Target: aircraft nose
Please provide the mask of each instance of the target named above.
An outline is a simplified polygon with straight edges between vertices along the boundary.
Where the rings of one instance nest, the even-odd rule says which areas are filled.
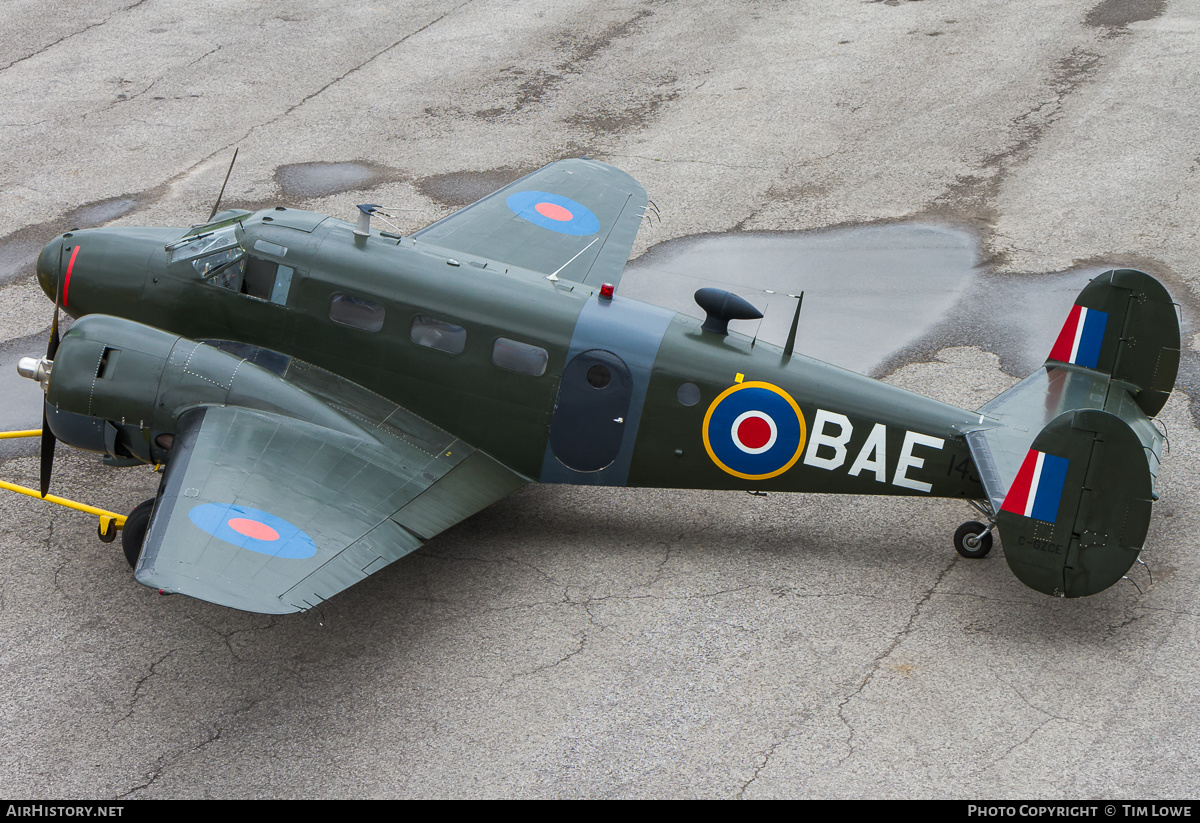
[[[61,277],[61,261],[64,239],[60,236],[46,245],[39,255],[36,266],[36,273],[39,284],[43,291],[51,301],[56,301],[57,285]]]

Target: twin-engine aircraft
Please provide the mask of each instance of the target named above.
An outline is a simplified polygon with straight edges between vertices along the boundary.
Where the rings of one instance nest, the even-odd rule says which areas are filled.
[[[795,353],[795,326],[784,349],[729,331],[729,323],[761,316],[746,300],[714,288],[697,292],[704,322],[615,293],[648,202],[643,188],[626,173],[596,161],[570,160],[552,164],[407,237],[370,226],[376,207],[363,205],[357,224],[291,208],[222,211],[202,226],[183,228],[107,228],[67,232],[43,248],[36,274],[57,308],[48,357],[23,359],[20,370],[45,388],[43,497],[55,441],[106,455],[107,464],[161,464],[159,494],[132,510],[121,537],[139,583],[252,612],[285,613],[310,609],[529,482],[960,498],[973,504],[986,520],[962,524],[953,542],[964,557],[985,556],[998,527],[1011,571],[1033,589],[1063,598],[1095,594],[1121,579],[1137,559],[1147,533],[1163,438],[1152,422],[1174,387],[1181,343],[1176,311],[1166,289],[1144,272],[1106,271],[1082,290],[1043,368],[975,412],[954,408]],[[58,341],[57,307],[78,319]]]

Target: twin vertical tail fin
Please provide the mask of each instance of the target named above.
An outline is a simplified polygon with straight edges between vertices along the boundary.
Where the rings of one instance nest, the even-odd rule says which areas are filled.
[[[1080,410],[1062,414],[1042,430],[1035,439],[996,517],[1009,567],[1020,580],[1036,590],[1059,596],[1074,597],[1098,593],[1121,579],[1138,558],[1150,524],[1153,480],[1142,441],[1119,416],[1100,410]]]
[[[1121,579],[1138,558],[1148,531],[1163,438],[1149,418],[1161,411],[1174,385],[1180,357],[1179,325],[1174,305],[1164,287],[1146,273],[1126,269],[1109,271],[1095,278],[1078,296],[1043,368],[983,407],[984,425],[966,436],[996,515],[1009,567],[1023,583],[1050,595],[1074,597],[1097,593]]]
[[[1120,269],[1106,272],[1093,280],[1081,291],[1049,355],[1046,366],[1074,365],[1105,374],[1122,384],[1146,415],[1153,418],[1164,406],[1174,386],[1180,361],[1180,331],[1176,308],[1165,288],[1151,276],[1136,270]]]

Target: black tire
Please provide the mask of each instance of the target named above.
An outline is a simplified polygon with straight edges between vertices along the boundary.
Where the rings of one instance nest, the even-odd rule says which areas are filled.
[[[984,533],[987,527],[983,523],[976,521],[968,521],[960,526],[956,531],[954,537],[954,545],[957,552],[965,558],[976,559],[985,557],[991,550],[993,543],[993,536],[991,532]],[[969,536],[984,534],[976,547],[972,548],[966,543]]]
[[[121,533],[124,555],[131,568],[135,568],[141,552],[150,518],[156,499],[151,498],[136,506],[128,516]]]

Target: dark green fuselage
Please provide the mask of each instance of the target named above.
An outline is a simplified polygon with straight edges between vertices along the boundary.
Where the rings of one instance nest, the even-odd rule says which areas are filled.
[[[376,232],[360,238],[346,222],[298,210],[275,209],[237,216],[226,223],[244,254],[240,266],[205,281],[202,270],[179,229],[101,229],[74,232],[46,246],[38,265],[42,286],[51,295],[65,282],[64,308],[72,315],[110,313],[198,340],[232,340],[276,351],[322,367],[402,405],[534,480],[599,485],[985,497],[962,435],[983,422],[977,415],[745,337],[704,332],[698,320],[617,296],[606,300],[592,287]],[[798,409],[799,435],[786,425],[749,420],[740,452],[730,404],[759,397],[774,403],[773,420]]]

